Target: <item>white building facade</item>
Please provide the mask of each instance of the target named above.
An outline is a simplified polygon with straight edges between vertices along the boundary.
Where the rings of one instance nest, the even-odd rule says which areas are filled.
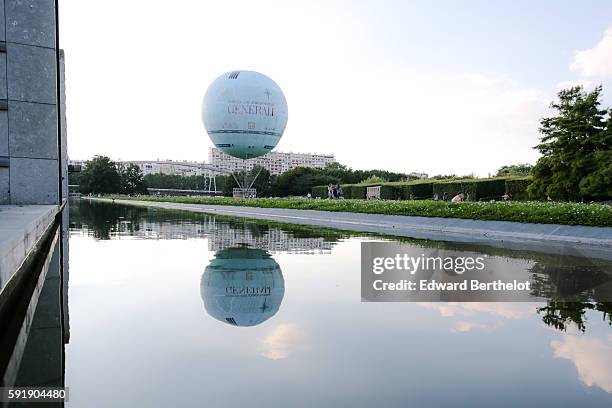
[[[161,174],[185,176],[212,176],[212,171],[206,168],[205,169],[206,163],[200,162],[178,161],[166,160],[168,161],[122,161],[121,163],[125,165],[132,164],[137,165],[145,176],[149,174]]]
[[[145,176],[149,174],[161,174],[185,176],[205,176],[210,177],[224,173],[242,171],[245,164],[243,160],[229,156],[217,148],[209,148],[209,162],[198,162],[165,160],[143,161],[117,161],[124,165],[133,164],[137,165]],[[298,167],[323,168],[329,164],[336,162],[335,156],[330,154],[271,152],[263,156],[246,161],[246,167],[249,171],[256,165],[264,167],[273,175],[278,175],[288,170]],[[71,168],[81,170],[86,167],[87,162],[82,160],[69,160],[68,163]],[[220,168],[221,172],[213,171]]]
[[[270,152],[265,155],[245,161],[228,155],[216,148],[209,148],[209,164],[217,168],[232,171],[230,172],[242,171],[246,165],[246,169],[250,170],[255,166],[261,166],[267,170],[273,175],[278,175],[284,172],[297,167],[323,168],[332,163],[336,163],[335,155],[331,154],[296,153],[288,152]]]
[[[163,161],[156,160],[158,161],[119,161],[116,163],[124,165],[135,164],[141,169],[143,175],[154,174],[161,174],[185,176],[212,176],[218,174],[212,171],[204,162],[176,161],[169,160]],[[68,166],[75,171],[80,171],[87,167],[87,161],[81,160],[68,160]]]

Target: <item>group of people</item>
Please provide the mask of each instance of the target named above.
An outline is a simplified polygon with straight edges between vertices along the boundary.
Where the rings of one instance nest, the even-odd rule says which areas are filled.
[[[455,196],[452,197],[451,202],[452,203],[456,203],[466,201],[469,197],[469,195],[467,195],[462,192],[458,192]],[[449,200],[449,194],[445,191],[442,196],[441,198],[437,193],[434,195],[434,200],[436,201],[440,200],[445,201],[445,202]]]
[[[459,192],[451,199],[451,203],[457,203],[469,200],[469,194],[464,194],[463,192]],[[510,201],[513,197],[508,193],[507,192],[501,197],[503,201]],[[448,201],[449,196],[447,192],[444,192],[441,198],[442,201]],[[436,201],[440,200],[440,196],[436,193],[434,196],[434,200]]]
[[[334,184],[329,184],[328,189],[328,199],[343,199],[343,194],[341,186],[339,184],[333,185]]]

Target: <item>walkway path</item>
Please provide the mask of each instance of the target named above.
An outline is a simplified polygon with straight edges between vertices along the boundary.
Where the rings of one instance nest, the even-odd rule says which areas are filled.
[[[2,205],[0,208],[0,294],[11,279],[31,250],[54,220],[59,208],[57,205],[26,205],[22,206],[14,205]]]
[[[183,210],[280,222],[355,231],[432,240],[449,241],[497,246],[506,248],[532,250],[554,253],[572,254],[612,259],[612,227],[596,227],[547,224],[533,224],[503,221],[491,221],[373,214],[270,208],[188,204],[177,203],[123,200],[115,200],[115,203],[169,209]],[[110,201],[105,199],[94,200]]]

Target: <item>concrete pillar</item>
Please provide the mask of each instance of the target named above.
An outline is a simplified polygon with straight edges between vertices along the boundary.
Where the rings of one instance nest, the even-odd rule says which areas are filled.
[[[61,136],[64,143],[58,143],[58,114],[64,119],[63,101],[58,105],[57,60],[59,56],[63,65],[63,53],[59,54],[56,45],[56,13],[54,0],[0,0],[0,42],[0,75],[0,204],[60,204],[60,197],[65,197],[58,181],[67,182],[67,174],[63,174],[66,163],[65,136]],[[59,74],[63,80],[63,68]],[[61,128],[65,128],[63,119]]]

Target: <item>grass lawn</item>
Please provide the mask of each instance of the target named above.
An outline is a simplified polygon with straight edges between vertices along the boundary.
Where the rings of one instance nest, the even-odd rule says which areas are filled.
[[[115,196],[116,199],[169,202],[195,204],[244,206],[266,208],[282,208],[382,214],[487,220],[512,221],[530,223],[599,226],[612,227],[612,206],[596,204],[541,202],[468,202],[453,204],[447,202],[428,200],[396,201],[335,200],[288,198],[235,199],[227,197],[152,197],[148,196],[138,197]]]

